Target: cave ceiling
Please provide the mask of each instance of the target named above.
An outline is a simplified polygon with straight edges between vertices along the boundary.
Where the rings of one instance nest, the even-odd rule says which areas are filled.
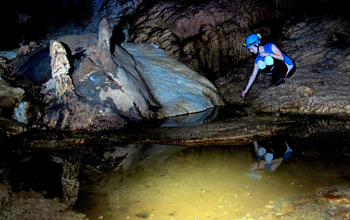
[[[1,13],[3,31],[1,37],[0,46],[0,50],[10,50],[18,47],[31,41],[47,40],[64,35],[75,34],[81,34],[89,32],[97,32],[99,23],[102,18],[106,17],[112,26],[117,25],[125,19],[131,19],[136,15],[141,5],[144,8],[150,7],[160,1],[154,0],[60,0],[43,2],[38,0],[30,1],[20,0],[14,1],[8,1],[5,10],[8,13]],[[274,4],[282,10],[286,11],[290,14],[296,13],[296,11],[311,11],[321,13],[327,8],[327,10],[332,9],[336,13],[346,13],[346,9],[342,6],[341,1],[315,0],[310,1],[305,5],[305,1],[297,0],[280,1],[278,0],[263,0],[261,4]],[[191,5],[205,4],[212,1],[208,0],[204,1],[193,0],[187,1],[187,5]],[[233,1],[227,0],[214,0],[224,6]],[[250,0],[236,0],[233,2],[244,2]]]

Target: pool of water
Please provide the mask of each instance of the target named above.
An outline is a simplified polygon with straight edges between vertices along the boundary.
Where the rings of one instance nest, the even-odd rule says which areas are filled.
[[[283,134],[293,152],[290,157],[284,160],[276,170],[271,173],[261,168],[252,179],[248,176],[251,165],[258,161],[255,152],[253,143],[241,146],[209,146],[192,147],[170,146],[157,146],[168,152],[171,148],[171,153],[156,158],[142,157],[132,165],[127,174],[122,178],[114,176],[113,172],[109,177],[97,184],[90,185],[88,191],[83,182],[75,209],[80,212],[85,213],[89,219],[113,219],[117,220],[130,219],[184,220],[219,219],[235,219],[254,218],[268,211],[269,206],[281,199],[291,196],[314,193],[319,189],[324,187],[344,185],[350,185],[350,176],[349,161],[350,153],[348,133],[338,133],[326,132],[304,138]]]
[[[270,123],[264,122],[253,126],[251,122],[255,123],[258,118],[248,118],[247,127],[241,116],[232,119],[232,114],[220,114],[215,111],[181,117],[175,117],[162,122],[153,123],[151,128],[137,124],[129,129],[113,131],[87,133],[81,132],[59,132],[49,131],[19,135],[11,138],[0,148],[0,175],[8,178],[14,191],[33,189],[42,192],[50,198],[56,197],[75,202],[73,209],[78,212],[86,214],[90,220],[101,219],[122,220],[126,219],[191,220],[218,219],[222,220],[237,219],[264,219],[264,214],[269,213],[274,205],[288,202],[288,198],[316,193],[324,187],[341,186],[350,186],[350,171],[349,167],[350,151],[350,123],[336,119],[298,119],[288,120],[288,126],[283,126],[283,121],[275,121],[272,129]],[[273,144],[273,149],[286,149],[285,141],[292,150],[292,154],[279,163],[275,162],[284,155],[276,156],[271,169],[264,169],[264,159],[259,161],[256,155],[254,143],[246,140],[255,140],[255,136],[262,137],[265,131],[277,130],[275,137],[283,140],[283,144]],[[191,131],[200,138],[196,133],[211,134],[208,130],[225,131],[222,135],[232,135],[230,140],[234,141],[233,135],[239,134],[246,141],[229,142],[233,145],[220,145],[216,142],[200,141],[196,146],[170,145],[162,145],[158,143],[179,143],[176,135]],[[154,128],[163,136],[159,139],[153,137],[153,141],[147,141]],[[258,145],[266,147],[264,140],[258,140]],[[171,142],[156,142],[168,138]],[[307,209],[317,209],[317,203]],[[260,163],[260,168],[252,170]]]

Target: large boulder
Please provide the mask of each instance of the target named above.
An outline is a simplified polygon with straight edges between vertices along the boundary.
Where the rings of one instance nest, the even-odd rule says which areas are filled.
[[[55,82],[56,90],[56,100],[48,107],[42,123],[58,129],[83,130],[99,130],[119,128],[125,125],[129,121],[140,121],[144,119],[149,119],[155,116],[157,104],[154,100],[148,88],[135,66],[135,63],[130,55],[116,45],[114,54],[111,53],[110,39],[112,34],[111,30],[106,19],[102,19],[100,26],[99,37],[88,36],[91,41],[85,41],[86,36],[82,36],[83,39],[67,41],[62,43],[53,40],[50,45],[52,76]],[[70,73],[71,68],[67,53],[64,44],[73,51],[72,56],[76,55],[78,49],[83,54],[80,60],[75,63],[76,68],[71,78]]]
[[[349,61],[350,57],[349,22],[347,18],[340,16],[332,16],[314,17],[303,16],[292,18],[285,23],[281,29],[280,38],[275,43],[290,57],[294,60],[296,67],[295,73],[289,78],[285,79],[286,83],[276,87],[268,87],[267,85],[269,78],[263,73],[259,75],[245,99],[241,98],[241,93],[246,86],[253,69],[253,58],[248,64],[237,67],[225,76],[216,81],[216,86],[220,88],[220,92],[224,98],[226,102],[233,104],[250,104],[255,111],[274,113],[284,113],[322,115],[333,115],[349,117],[350,111],[350,100],[349,96],[350,92],[349,81],[350,70]]]
[[[21,47],[16,58],[11,63],[5,76],[22,87],[27,93],[26,99],[21,103],[17,102],[14,108],[13,118],[28,125],[39,124],[62,130],[101,130],[121,128],[131,121],[135,122],[156,117],[161,118],[204,111],[213,107],[224,105],[217,93],[215,86],[207,79],[183,64],[170,57],[155,45],[143,44],[123,44],[125,48],[115,45],[111,46],[112,31],[106,19],[101,20],[99,36],[95,34],[75,35],[65,36],[52,41],[49,46],[44,44],[32,44]],[[42,106],[36,108],[33,103]],[[32,114],[27,114],[33,110]]]
[[[132,54],[137,64],[137,67],[145,80],[157,102],[160,103],[161,107],[158,112],[158,118],[161,118],[199,112],[218,106],[224,105],[224,103],[218,95],[217,90],[213,84],[207,79],[185,65],[170,57],[165,51],[160,49],[157,45],[145,44],[131,44],[127,43],[122,45],[128,52]]]

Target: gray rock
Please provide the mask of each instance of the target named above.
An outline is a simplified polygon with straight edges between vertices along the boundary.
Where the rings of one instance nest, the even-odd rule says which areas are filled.
[[[59,43],[58,41],[52,41],[50,45],[52,76],[56,83],[56,96],[57,100],[47,108],[47,112],[42,123],[46,124],[53,128],[76,130],[102,130],[122,127],[129,121],[138,121],[151,118],[155,116],[155,109],[158,105],[154,100],[147,86],[136,68],[135,63],[130,54],[126,52],[117,45],[112,55],[111,51],[110,40],[112,32],[106,20],[102,19],[100,26],[99,38],[93,35],[72,36],[59,39],[63,44]],[[76,68],[73,73],[73,77],[69,76],[69,72],[71,67],[67,57],[67,53],[63,45],[64,44],[72,51],[72,56],[83,53],[80,59],[73,64]],[[53,90],[51,85],[50,89],[42,90],[49,94],[48,90]],[[46,82],[45,87],[49,88]]]
[[[15,58],[16,58],[17,54],[16,52],[12,51],[0,51],[0,56],[7,58],[5,59],[11,60]]]
[[[218,106],[225,105],[218,95],[215,86],[207,79],[180,62],[172,58],[163,50],[159,49],[157,45],[143,44],[121,44],[130,53],[131,53],[136,61],[138,70],[139,70],[153,95],[157,101],[161,106],[158,113],[158,118],[161,118],[199,112]]]

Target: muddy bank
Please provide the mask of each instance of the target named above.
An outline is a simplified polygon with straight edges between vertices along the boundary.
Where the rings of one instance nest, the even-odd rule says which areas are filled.
[[[73,211],[67,206],[61,202],[59,198],[51,199],[46,198],[47,196],[44,191],[36,192],[32,190],[24,191],[13,191],[8,181],[3,178],[0,178],[0,219],[59,219],[76,220],[80,220],[87,219],[85,215],[81,213],[77,213]]]
[[[338,187],[332,187],[320,189],[318,192],[308,195],[302,195],[291,197],[286,198],[275,202],[271,201],[269,205],[266,205],[266,212],[259,216],[255,216],[255,218],[260,219],[349,219],[350,217],[349,210],[350,212],[350,186],[340,186]]]

